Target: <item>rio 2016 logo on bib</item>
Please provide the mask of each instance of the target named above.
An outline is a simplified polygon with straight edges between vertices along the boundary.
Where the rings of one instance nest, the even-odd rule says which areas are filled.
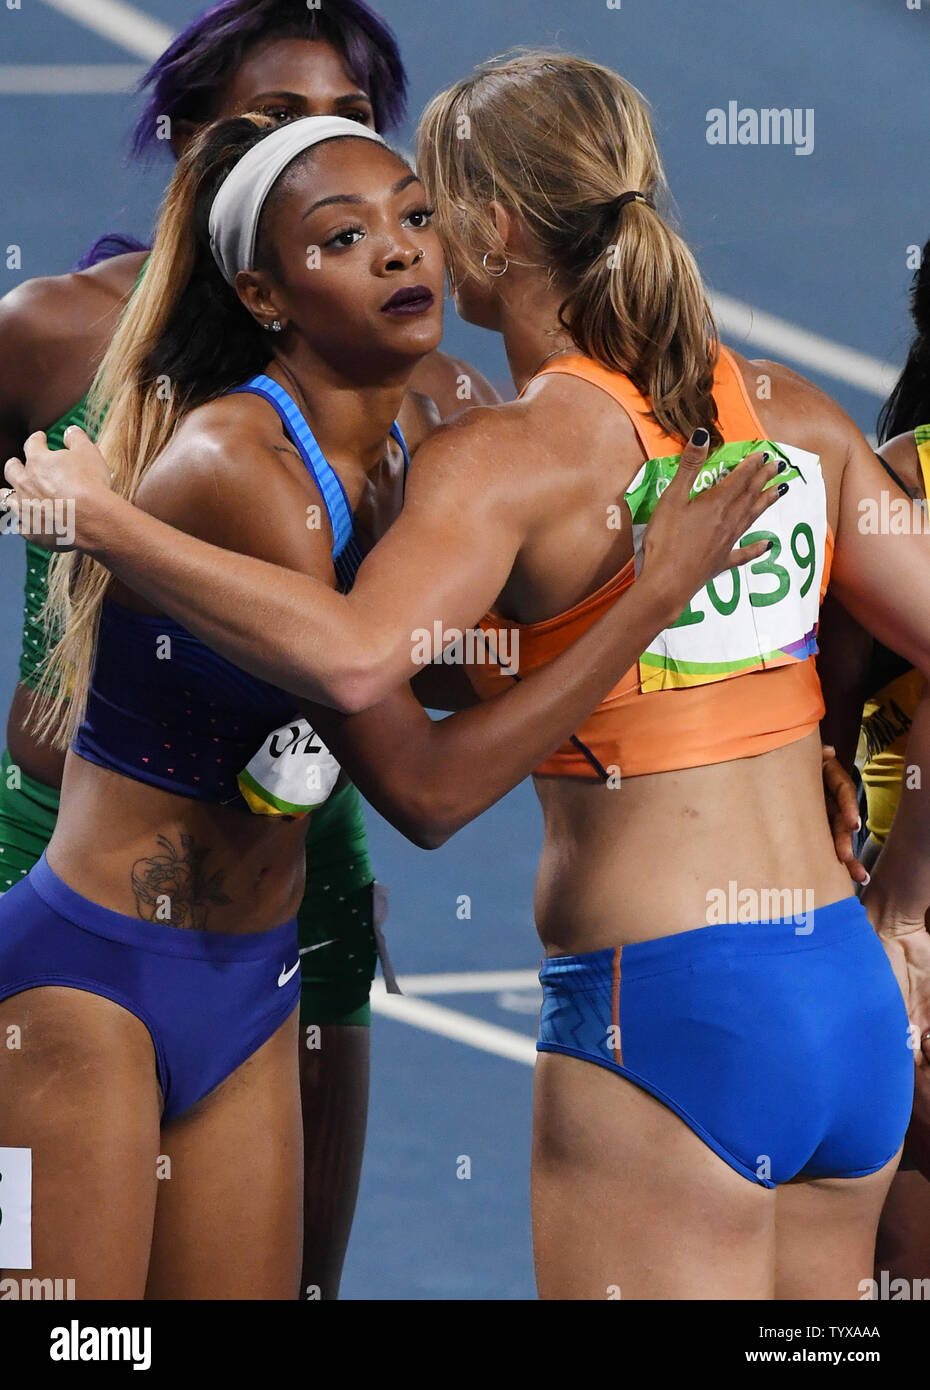
[[[692,486],[691,497],[716,484],[750,454],[766,448],[790,466],[767,486],[788,483],[788,491],[739,542],[741,546],[764,540],[772,542],[770,551],[749,565],[720,574],[694,596],[675,624],[658,635],[638,660],[642,692],[708,684],[750,671],[775,667],[806,659],[815,653],[826,536],[826,497],[819,457],[796,447],[767,441],[727,442],[710,456]],[[632,515],[636,574],[641,570],[643,537],[658,500],[677,470],[680,455],[646,461],[624,496]]]

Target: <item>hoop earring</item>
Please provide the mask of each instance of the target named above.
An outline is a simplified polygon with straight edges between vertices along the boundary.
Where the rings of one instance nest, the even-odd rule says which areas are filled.
[[[493,270],[487,265],[488,258],[492,253],[489,251],[484,253],[482,260],[482,265],[487,274],[493,278],[498,278],[506,272],[509,266],[509,261],[505,255],[503,267],[498,270]]]

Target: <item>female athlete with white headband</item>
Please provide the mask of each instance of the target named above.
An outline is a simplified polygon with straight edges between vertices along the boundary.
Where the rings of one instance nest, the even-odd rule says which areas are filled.
[[[329,772],[306,734],[302,776],[278,777],[274,729],[299,725],[299,699],[232,666],[85,557],[56,560],[51,594],[67,626],[46,680],[70,683],[70,707],[55,731],[70,741],[58,824],[44,859],[0,901],[0,1026],[22,1029],[23,1050],[0,1054],[0,1143],[33,1152],[33,1275],[75,1277],[78,1298],[294,1298],[299,1274],[300,1132],[296,1068],[297,943],[293,914],[303,892],[302,813],[324,796]],[[208,541],[348,591],[363,553],[399,511],[404,485],[406,445],[393,422],[413,366],[439,342],[444,265],[418,179],[375,133],[338,118],[309,118],[278,129],[265,117],[220,121],[192,142],[167,193],[149,268],[99,372],[93,399],[109,406],[100,440],[118,492],[159,519]],[[501,796],[566,735],[696,586],[725,566],[759,556],[763,543],[731,556],[730,545],[776,498],[774,466],[757,457],[730,482],[689,506],[686,481],[671,486],[648,536],[644,580],[564,658],[496,700],[433,724],[406,687],[369,713],[327,719],[326,741],[374,805],[420,843],[436,843]],[[287,805],[292,816],[250,816],[255,800]],[[683,472],[693,476],[705,450],[693,448]]]

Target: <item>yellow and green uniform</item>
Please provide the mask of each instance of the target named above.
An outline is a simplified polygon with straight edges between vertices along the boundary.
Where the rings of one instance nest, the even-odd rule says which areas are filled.
[[[374,881],[368,853],[361,799],[355,786],[348,782],[310,815],[306,844],[306,891],[298,913],[302,984],[300,1013],[302,1024],[370,1024],[369,995],[378,953],[374,928]],[[60,798],[59,789],[46,786],[23,774],[5,749],[0,756],[0,895],[28,874],[50,841],[57,817]],[[50,644],[41,616],[48,589],[49,553],[27,542],[24,626],[19,669],[21,682],[35,690]],[[72,423],[86,429],[86,397],[47,429],[46,434],[51,448],[64,448],[63,433]]]
[[[871,836],[881,845],[886,841],[900,797],[904,770],[904,757],[908,735],[916,708],[924,688],[924,677],[906,660],[875,642],[868,688],[872,692],[865,704],[856,761],[866,793],[868,811],[866,825]],[[925,498],[930,498],[930,425],[921,425],[914,432]]]

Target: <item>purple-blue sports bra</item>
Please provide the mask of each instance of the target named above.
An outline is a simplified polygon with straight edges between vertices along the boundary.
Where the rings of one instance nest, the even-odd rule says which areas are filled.
[[[164,616],[139,613],[106,598],[102,604],[95,660],[84,719],[71,746],[78,756],[128,777],[182,795],[215,803],[240,799],[236,777],[274,729],[296,718],[295,697],[241,670],[211,650],[185,628]],[[340,592],[349,591],[363,558],[346,493],[338,476],[326,460],[300,410],[285,389],[263,373],[225,394],[251,393],[261,396],[275,408],[322,496],[333,531],[333,563]],[[403,450],[406,474],[410,459],[401,430],[395,422],[391,432]]]

